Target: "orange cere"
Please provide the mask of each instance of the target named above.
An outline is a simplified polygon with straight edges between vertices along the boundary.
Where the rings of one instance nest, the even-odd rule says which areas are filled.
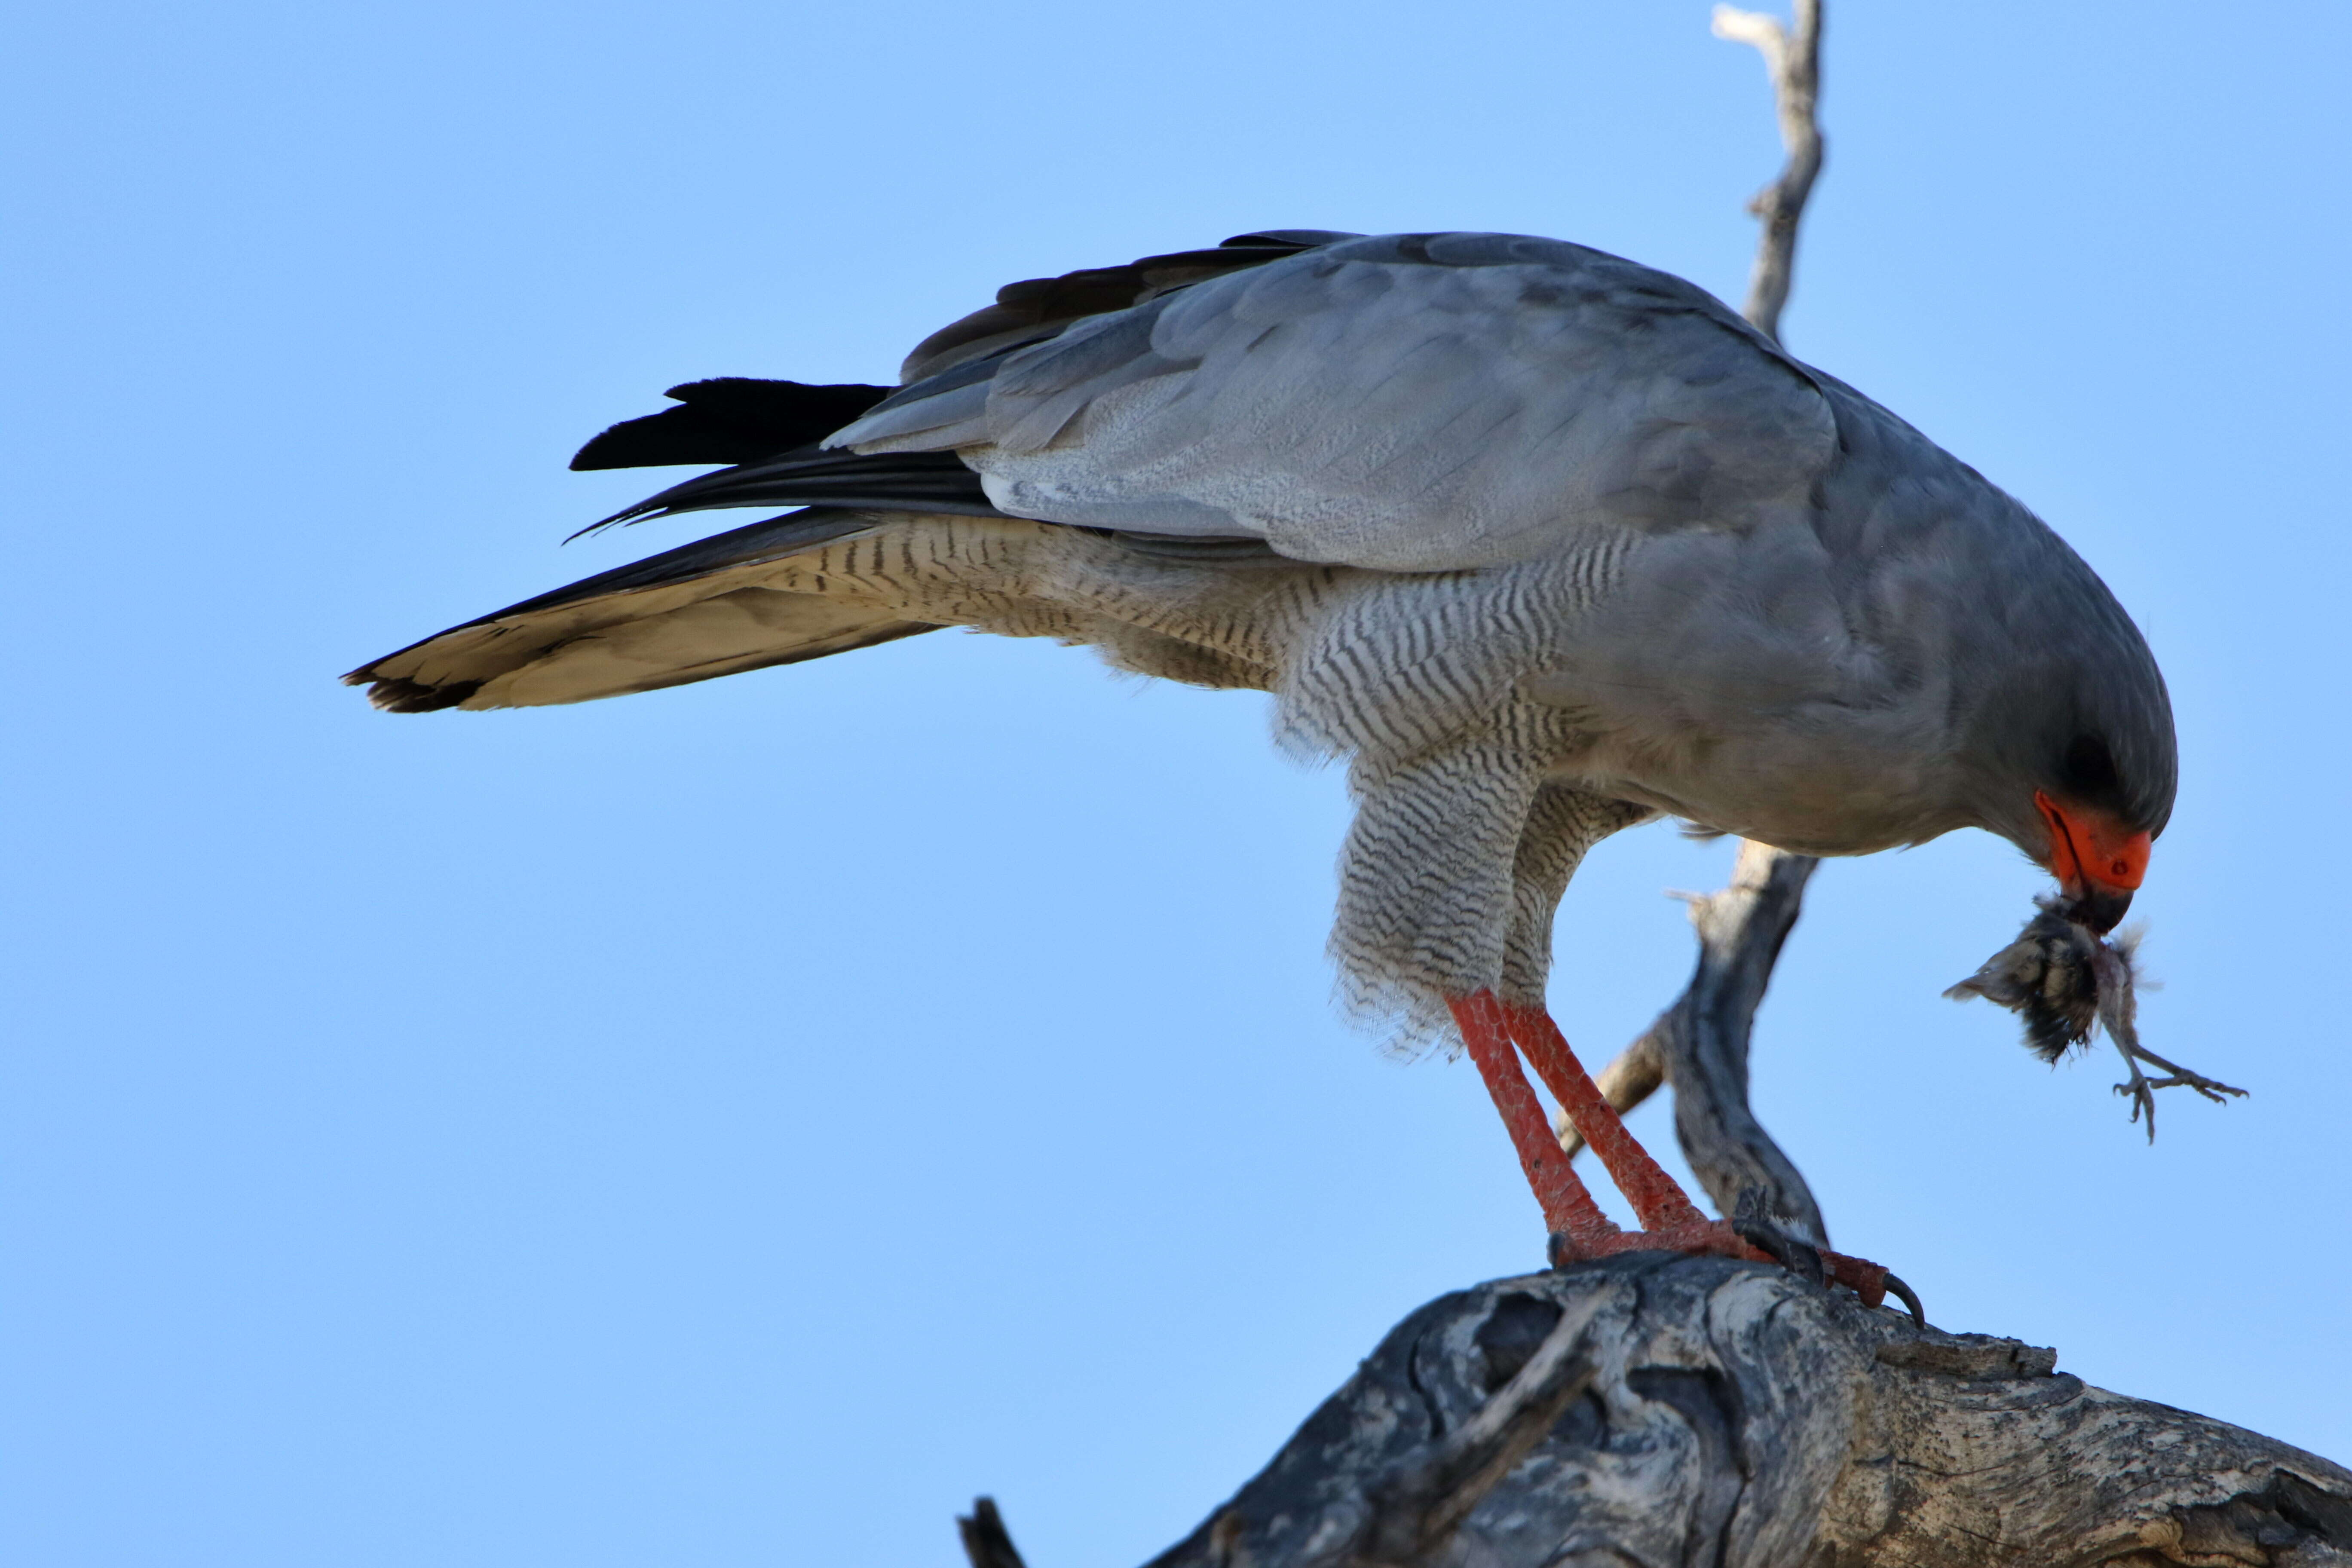
[[[2130,832],[2104,815],[2065,805],[2037,790],[2034,800],[2049,828],[2051,840],[2050,868],[2063,886],[2088,884],[2112,889],[2137,890],[2144,878],[2151,848],[2151,837],[2147,831]]]

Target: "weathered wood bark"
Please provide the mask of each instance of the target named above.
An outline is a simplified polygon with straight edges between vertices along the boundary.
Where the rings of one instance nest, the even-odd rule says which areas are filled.
[[[2201,1416],[2093,1388],[2054,1368],[2057,1354],[2005,1339],[1927,1331],[1764,1265],[1640,1253],[1482,1286],[1436,1300],[1405,1320],[1259,1475],[1150,1568],[2085,1568],[2094,1564],[2352,1565],[2352,1472],[2288,1446]]]

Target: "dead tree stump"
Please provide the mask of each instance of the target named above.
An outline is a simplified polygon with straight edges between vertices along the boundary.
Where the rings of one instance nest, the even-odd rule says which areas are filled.
[[[1406,1318],[1257,1477],[1152,1568],[1984,1568],[2114,1564],[2352,1565],[2352,1472],[2282,1443],[2192,1414],[2095,1389],[2055,1368],[2056,1352],[2002,1339],[1926,1330],[1763,1265],[1639,1253],[1559,1271],[1498,1280],[1439,1299]]]

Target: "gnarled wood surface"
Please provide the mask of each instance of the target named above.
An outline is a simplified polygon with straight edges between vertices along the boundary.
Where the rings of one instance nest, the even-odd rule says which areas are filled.
[[[1998,1338],[1927,1331],[1763,1265],[1640,1253],[1560,1271],[1496,1281],[1434,1300],[1403,1321],[1260,1475],[1150,1568],[2068,1568],[2094,1564],[2352,1564],[2352,1472],[2285,1445],[2204,1417],[2090,1387],[2055,1368],[2055,1352]]]

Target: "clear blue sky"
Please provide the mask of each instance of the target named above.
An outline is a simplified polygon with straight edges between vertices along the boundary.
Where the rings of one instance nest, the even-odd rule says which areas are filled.
[[[1342,786],[1271,752],[1262,698],[1134,685],[1072,650],[945,634],[817,664],[572,710],[388,718],[332,677],[436,627],[686,537],[689,521],[556,545],[661,477],[565,473],[578,441],[699,376],[886,379],[910,342],[1011,280],[1276,226],[1505,229],[1573,237],[1739,295],[1753,237],[1741,204],[1780,159],[1758,59],[1708,37],[1705,4],[722,5],[80,4],[18,15],[6,97],[7,849],[1,1556],[42,1567],[955,1563],[950,1512],[992,1490],[1037,1568],[1135,1563],[1179,1537],[1252,1470],[1396,1318],[1436,1292],[1538,1263],[1538,1220],[1468,1066],[1388,1061],[1331,1011],[1322,955]],[[1832,138],[1786,336],[2040,509],[2147,627],[2179,707],[2185,784],[2147,890],[2149,1043],[2255,1092],[2226,1109],[2168,1096],[2152,1152],[2110,1093],[2112,1057],[2042,1068],[2005,1015],[1937,995],[2015,931],[2038,876],[1981,834],[1823,870],[1759,1028],[1758,1101],[1821,1194],[1837,1239],[1909,1277],[1939,1322],[2051,1343],[2084,1376],[2352,1459],[2343,962],[2346,114],[2343,8],[1835,5],[1823,111]],[[1681,983],[1691,943],[1664,888],[1716,886],[1728,852],[1648,828],[1599,852],[1562,916],[1556,1010],[1596,1060],[1635,1031]]]

